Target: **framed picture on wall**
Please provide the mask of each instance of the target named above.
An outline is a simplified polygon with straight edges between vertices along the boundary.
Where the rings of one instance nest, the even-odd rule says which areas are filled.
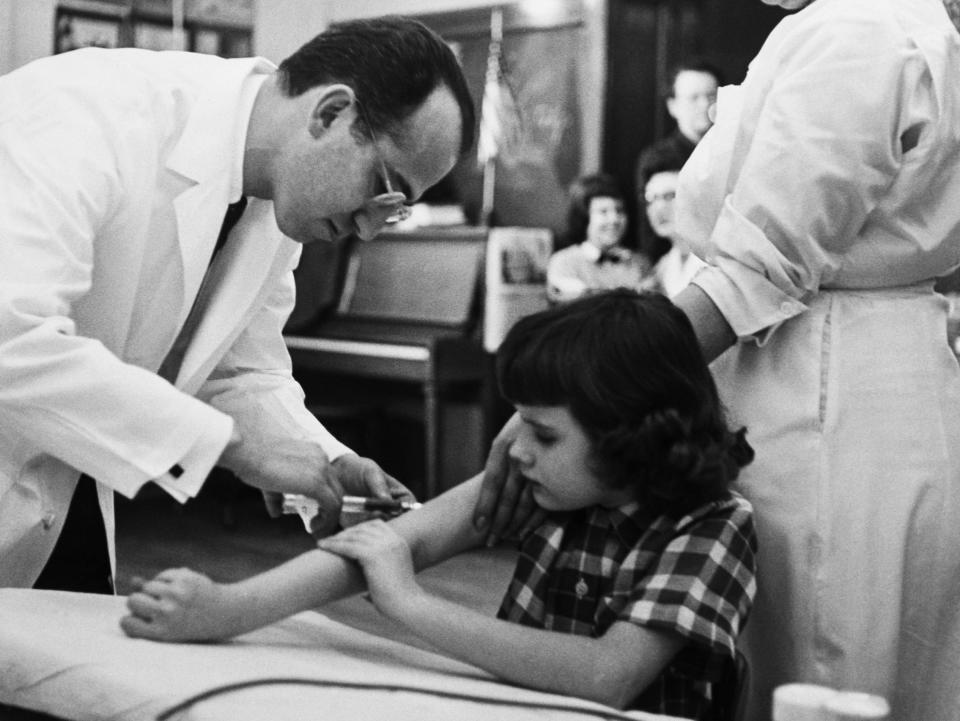
[[[193,34],[193,39],[192,50],[196,52],[215,55],[220,53],[220,34],[212,30],[202,29],[204,30],[196,30]]]
[[[120,46],[122,26],[120,17],[102,16],[62,9],[58,9],[55,22],[54,53],[60,53],[83,47],[97,47],[114,48]]]
[[[134,25],[134,33],[133,46],[139,48],[153,50],[179,50],[183,48],[177,44],[175,32],[171,25],[140,21]]]

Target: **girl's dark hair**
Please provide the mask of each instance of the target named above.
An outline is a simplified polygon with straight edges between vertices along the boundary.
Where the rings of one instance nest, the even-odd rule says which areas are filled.
[[[409,115],[418,109],[430,94],[441,85],[447,85],[458,104],[462,121],[460,151],[464,156],[473,145],[475,133],[475,108],[459,63],[450,47],[433,31],[414,19],[397,16],[334,23],[283,61],[278,69],[281,86],[289,96],[297,96],[319,84],[344,83],[352,87],[363,108],[363,115],[376,133],[389,135],[396,140],[396,129]],[[358,138],[365,140],[368,134],[365,128],[355,128]]]
[[[610,197],[625,202],[625,197],[616,180],[613,176],[601,173],[582,176],[573,182],[570,187],[567,214],[566,231],[557,248],[578,244],[585,240],[589,219],[590,203],[594,197]]]
[[[723,496],[742,468],[753,459],[753,451],[745,438],[745,428],[732,432],[725,420],[715,383],[687,316],[661,294],[617,290],[588,296],[523,318],[510,329],[497,354],[497,376],[501,392],[512,404],[566,406],[592,442],[591,465],[601,482],[613,488],[631,488],[642,505],[652,512],[680,516],[698,506]]]

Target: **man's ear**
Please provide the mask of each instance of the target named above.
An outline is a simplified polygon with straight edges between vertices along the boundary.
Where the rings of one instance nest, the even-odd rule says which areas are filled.
[[[352,88],[344,84],[334,84],[325,87],[316,95],[316,99],[311,111],[309,128],[310,134],[314,137],[318,137],[342,116],[351,124],[356,114],[356,97]]]

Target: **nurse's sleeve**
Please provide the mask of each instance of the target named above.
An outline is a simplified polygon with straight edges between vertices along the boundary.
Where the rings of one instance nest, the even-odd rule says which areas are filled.
[[[718,127],[709,132],[682,175],[683,184],[697,183],[697,165],[717,151],[731,156],[724,177],[712,179],[719,199],[716,218],[708,236],[712,264],[693,281],[706,292],[740,338],[755,336],[762,343],[779,323],[806,310],[805,302],[831,280],[868,217],[895,177],[901,161],[900,142],[905,117],[907,48],[898,47],[884,25],[840,18],[826,26],[798,27],[756,60],[743,87],[743,105],[733,128]],[[698,191],[689,187],[694,203]],[[722,142],[732,147],[710,147]]]

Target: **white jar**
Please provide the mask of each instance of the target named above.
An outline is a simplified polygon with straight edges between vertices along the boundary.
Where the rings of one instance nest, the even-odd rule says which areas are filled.
[[[831,717],[827,715],[826,703],[839,694],[836,690],[828,687],[811,684],[795,683],[778,686],[775,690],[773,697],[773,721],[828,721]]]
[[[852,691],[842,691],[826,702],[825,707],[828,712],[830,721],[883,721],[889,718],[890,709],[886,699],[881,696]]]

